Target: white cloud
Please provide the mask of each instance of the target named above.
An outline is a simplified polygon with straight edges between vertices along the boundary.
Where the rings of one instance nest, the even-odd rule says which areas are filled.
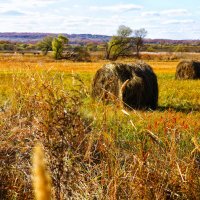
[[[0,6],[0,10],[1,12],[5,12],[11,10],[25,11],[29,10],[33,10],[35,8],[44,8],[48,6],[50,4],[57,3],[62,1],[64,0],[7,0],[9,1],[2,2]]]
[[[162,24],[191,24],[196,22],[193,20],[187,19],[189,20],[167,20],[162,22]]]
[[[156,11],[152,11],[142,12],[141,15],[145,17],[152,16],[166,16],[170,17],[181,16],[186,16],[190,15],[189,11],[185,9],[169,9],[171,10]]]
[[[118,5],[108,6],[98,6],[100,7],[95,6],[91,6],[90,9],[96,11],[103,11],[118,12],[125,12],[130,11],[141,10],[143,7],[139,5],[131,4],[116,4]]]
[[[26,13],[15,10],[7,10],[9,11],[1,12],[0,11],[0,15],[6,16],[9,17],[10,16],[11,17],[24,16],[25,14]]]
[[[160,16],[160,12],[152,11],[148,11],[146,12],[142,12],[141,15],[145,17],[154,16]]]
[[[11,3],[18,4],[27,4],[32,5],[37,3],[38,4],[42,4],[40,5],[55,3],[63,0],[25,0],[27,1],[21,0],[11,0]]]
[[[21,32],[34,32],[77,33],[81,33],[104,34],[111,35],[115,34],[119,25],[123,24],[132,28],[133,29],[137,29],[144,27],[148,32],[148,38],[170,38],[191,37],[191,34],[198,35],[199,31],[198,29],[195,33],[195,27],[199,24],[197,20],[198,16],[195,12],[189,12],[189,9],[181,9],[151,10],[144,10],[148,8],[138,5],[125,3],[110,5],[108,5],[109,1],[103,6],[98,7],[96,6],[88,6],[88,4],[76,3],[80,0],[75,0],[71,5],[66,3],[71,1],[67,0],[7,0],[3,2],[0,0],[0,21],[1,25],[0,32],[12,31]],[[188,29],[188,30],[192,29],[193,31],[184,31]],[[129,12],[126,14],[123,13]]]
[[[169,10],[165,10],[160,12],[162,15],[173,16],[180,16],[189,15],[189,14],[188,10],[184,9],[173,9]]]

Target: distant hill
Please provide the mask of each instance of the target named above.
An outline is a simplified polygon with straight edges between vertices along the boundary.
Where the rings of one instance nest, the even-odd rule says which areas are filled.
[[[52,36],[56,36],[59,34],[51,33],[18,33],[14,32],[10,33],[6,32],[4,33],[0,33],[0,41],[2,40],[6,41],[15,42],[32,43],[36,43],[37,42],[46,36],[50,35]],[[103,35],[83,34],[70,34],[60,33],[63,35],[68,37],[70,42],[70,44],[84,44],[90,42],[98,43],[107,42],[110,38],[112,36]],[[160,44],[164,43],[171,44],[193,44],[195,45],[200,43],[200,40],[179,40],[159,39],[145,39],[145,43],[154,44]]]
[[[200,43],[200,40],[179,40],[163,39],[145,39],[145,43],[152,44],[187,44],[196,45]]]
[[[11,33],[0,33],[0,40],[8,41],[13,42],[33,43],[35,43],[47,36],[49,36],[50,35],[55,37],[59,34],[49,33],[18,33],[15,32]],[[69,38],[70,43],[73,44],[78,44],[91,42],[100,43],[108,41],[110,38],[110,36],[102,35],[83,34],[70,34],[60,33],[63,35]]]

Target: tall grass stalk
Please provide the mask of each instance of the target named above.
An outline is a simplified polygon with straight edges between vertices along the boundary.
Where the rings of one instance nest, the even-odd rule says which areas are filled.
[[[33,167],[32,171],[33,181],[33,185],[35,197],[36,200],[50,200],[51,198],[51,179],[46,167],[45,161],[44,154],[41,144],[38,143],[35,147],[34,149],[33,156]]]

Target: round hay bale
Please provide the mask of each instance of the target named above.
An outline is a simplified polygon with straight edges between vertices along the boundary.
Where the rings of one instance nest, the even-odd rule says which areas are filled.
[[[176,70],[175,79],[200,79],[200,63],[199,61],[189,60],[184,60],[180,62],[177,66]]]
[[[149,108],[154,110],[157,106],[158,98],[158,89],[157,78],[152,69],[149,65],[143,62],[137,62],[139,63],[131,64],[111,63],[105,65],[97,71],[94,77],[92,85],[92,97],[98,99],[108,102],[118,99],[122,100],[125,107],[137,109],[145,109]]]

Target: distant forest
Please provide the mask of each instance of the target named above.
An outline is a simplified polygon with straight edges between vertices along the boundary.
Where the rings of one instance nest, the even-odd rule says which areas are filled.
[[[27,52],[31,52],[35,54],[39,53],[42,49],[40,45],[42,41],[49,37],[54,38],[58,37],[59,34],[51,33],[18,33],[15,32],[11,33],[0,33],[0,52],[8,53],[13,52],[19,52],[23,53]],[[67,38],[67,44],[64,45],[63,51],[68,52],[73,51],[73,54],[74,55],[78,53],[74,51],[81,51],[85,56],[86,51],[88,55],[94,52],[100,52],[101,56],[105,58],[108,52],[107,49],[115,36],[100,35],[84,34],[61,34]],[[145,53],[146,52],[191,52],[200,53],[200,40],[180,40],[158,39],[154,39],[142,38],[142,43],[140,51]],[[133,48],[130,52],[125,52],[126,56],[131,56],[137,51]],[[52,51],[52,48],[48,46],[48,51]],[[51,41],[49,45],[51,46]],[[119,56],[124,56],[123,54]]]

